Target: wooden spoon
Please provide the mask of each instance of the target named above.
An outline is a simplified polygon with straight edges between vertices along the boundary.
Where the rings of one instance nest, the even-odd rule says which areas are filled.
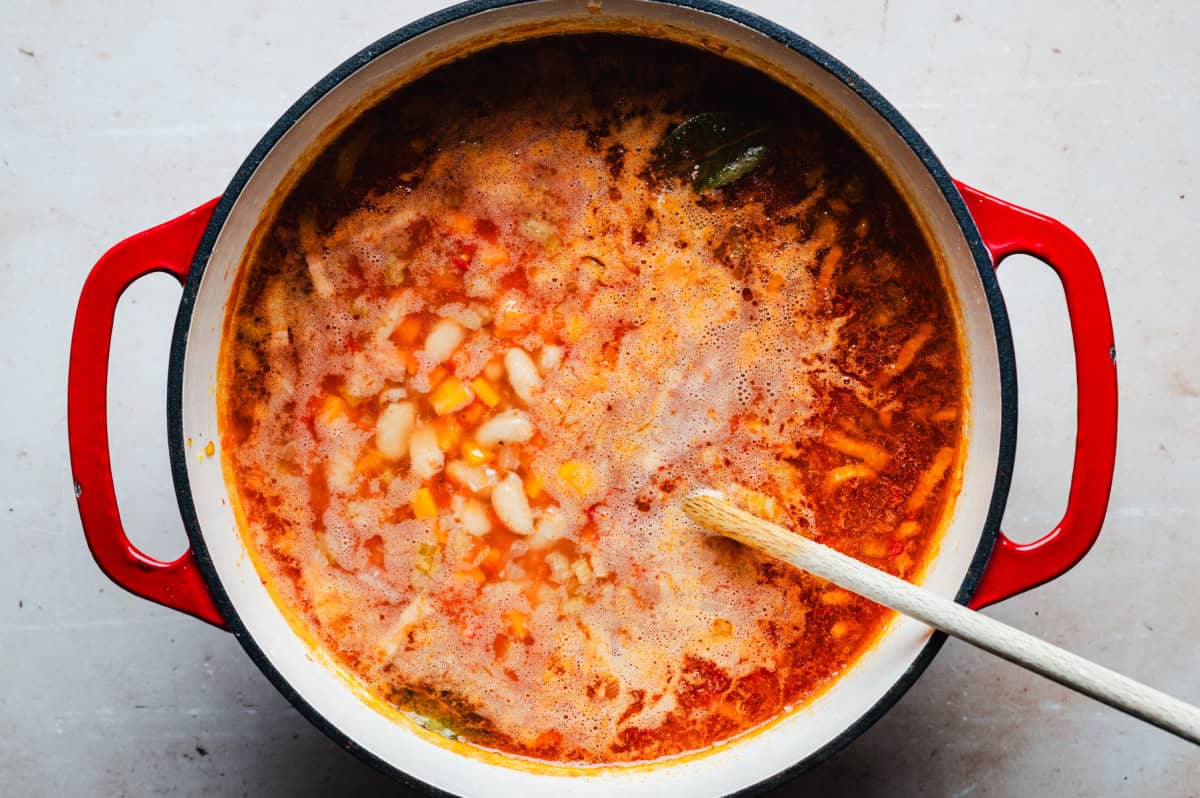
[[[697,490],[684,497],[683,509],[694,522],[831,582],[836,585],[920,621],[1187,740],[1200,746],[1200,709],[1008,625],[869,566],[835,550],[737,508],[716,491]]]

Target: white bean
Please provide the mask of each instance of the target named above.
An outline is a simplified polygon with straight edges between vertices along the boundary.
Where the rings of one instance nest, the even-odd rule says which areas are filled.
[[[467,306],[457,303],[450,303],[438,309],[439,316],[455,320],[469,330],[477,331],[485,324],[491,321],[491,310],[486,306],[478,303]]]
[[[534,433],[534,427],[528,414],[515,408],[502,412],[484,422],[475,432],[476,441],[484,446],[495,446],[502,443],[523,443],[529,441]]]
[[[543,374],[553,370],[560,365],[563,357],[564,351],[562,347],[557,345],[546,345],[540,350],[538,360],[538,366]]]
[[[403,632],[413,625],[419,620],[422,613],[424,601],[422,596],[416,596],[405,608],[401,613],[396,623],[396,628],[398,632]]]
[[[527,404],[531,403],[535,392],[541,388],[541,379],[533,361],[523,349],[513,347],[506,352],[504,362],[510,384],[519,398]]]
[[[509,473],[493,490],[491,499],[493,508],[500,519],[510,530],[521,535],[529,535],[534,533],[532,515],[521,479],[516,473]]]
[[[483,505],[477,499],[455,496],[452,501],[452,511],[455,519],[466,532],[477,537],[485,535],[491,531],[491,522]]]
[[[287,343],[290,338],[289,332],[290,318],[287,290],[284,285],[283,278],[277,276],[268,285],[262,296],[273,343],[278,342]]]
[[[410,438],[416,419],[416,409],[414,403],[405,401],[388,404],[380,414],[376,424],[375,445],[384,456],[392,460],[398,460],[407,452]]]
[[[418,623],[424,613],[424,596],[418,595],[405,608],[400,614],[392,628],[383,636],[379,645],[382,652],[385,656],[390,658],[404,641],[409,629]]]
[[[355,355],[346,383],[345,389],[347,394],[357,400],[365,399],[380,392],[384,386],[383,380],[378,374],[365,354],[360,352]]]
[[[575,561],[572,565],[572,571],[578,580],[580,584],[585,584],[591,581],[593,577],[593,573],[585,557]]]
[[[379,395],[379,400],[381,404],[385,404],[402,401],[407,398],[408,393],[405,388],[397,386],[385,389]]]
[[[555,582],[560,584],[566,582],[569,578],[571,574],[570,565],[565,555],[560,552],[555,551],[545,556],[545,562],[550,569],[550,579]]]
[[[426,338],[423,349],[427,359],[435,364],[439,364],[447,360],[464,340],[465,332],[462,326],[454,320],[443,318],[436,323]]]
[[[495,470],[485,466],[473,466],[461,460],[454,460],[447,464],[445,468],[447,476],[453,481],[480,496],[488,496],[499,480]]]
[[[485,325],[491,322],[493,318],[493,313],[491,308],[486,304],[478,303],[474,303],[469,308],[472,312],[477,313],[483,325]]]
[[[316,292],[321,298],[329,298],[334,292],[334,287],[328,276],[325,262],[322,256],[314,251],[307,251],[305,255],[306,264],[308,268],[311,281]]]
[[[547,222],[541,219],[530,218],[524,221],[521,228],[525,236],[531,240],[540,243],[544,243],[557,233],[554,226]]]
[[[528,576],[526,570],[511,559],[504,567],[499,575],[502,580],[513,582],[524,581]],[[514,548],[519,541],[513,543]],[[511,553],[512,547],[509,548]]]
[[[435,429],[431,427],[420,427],[412,434],[409,443],[409,451],[411,462],[411,473],[421,481],[429,480],[443,469],[444,461],[444,454],[438,445]]]
[[[328,269],[322,252],[322,248],[317,236],[315,211],[310,209],[301,215],[299,223],[299,231],[301,243],[313,288],[319,297],[327,298],[333,295],[335,289],[328,275]]]
[[[569,528],[566,516],[556,507],[549,507],[543,510],[537,522],[534,533],[527,541],[530,547],[534,549],[544,548],[567,535]]]
[[[590,555],[590,562],[593,573],[596,578],[603,578],[611,573],[602,557],[598,553],[594,552]]]
[[[326,466],[327,483],[331,491],[335,493],[351,493],[354,487],[355,477],[355,458],[353,452],[344,447],[338,449],[328,458]]]

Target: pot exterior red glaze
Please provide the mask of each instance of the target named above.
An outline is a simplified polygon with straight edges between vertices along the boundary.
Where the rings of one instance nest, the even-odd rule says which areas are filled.
[[[365,97],[375,97],[472,46],[557,33],[607,31],[664,37],[718,50],[727,58],[753,64],[814,102],[852,134],[889,174],[930,236],[960,311],[970,376],[970,412],[962,491],[937,556],[923,579],[926,588],[979,608],[1060,576],[1088,551],[1101,529],[1112,479],[1116,430],[1116,375],[1111,320],[1098,266],[1089,249],[1070,230],[1053,220],[954,182],[910,125],[878,93],[843,65],[791,31],[730,6],[705,0],[498,0],[458,5],[406,26],[355,55],[306,93],[258,143],[221,197],[113,247],[94,267],[81,294],[72,343],[68,391],[68,420],[72,466],[85,537],[99,565],[116,583],[139,595],[230,630],[283,694],[332,738],[403,782],[432,793],[512,795],[571,793],[581,795],[720,795],[768,789],[819,762],[860,734],[897,701],[930,662],[944,638],[903,617],[826,694],[772,725],[704,755],[633,768],[612,768],[573,774],[450,748],[371,707],[338,669],[298,636],[268,594],[246,554],[221,471],[215,393],[220,338],[234,277],[258,221],[307,155],[344,123]],[[1015,544],[999,532],[1015,450],[1016,376],[1007,318],[993,268],[1014,252],[1031,254],[1047,263],[1062,279],[1074,342],[1079,395],[1076,451],[1068,507],[1058,526],[1031,544]],[[141,275],[166,270],[185,283],[172,344],[167,388],[172,474],[191,547],[178,561],[160,562],[135,549],[122,530],[112,482],[107,435],[107,368],[114,309],[123,290]]]

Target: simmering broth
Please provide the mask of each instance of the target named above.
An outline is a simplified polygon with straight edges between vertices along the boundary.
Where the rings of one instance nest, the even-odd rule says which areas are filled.
[[[955,498],[966,404],[960,332],[934,256],[900,195],[854,141],[804,99],[752,71],[685,45],[601,35],[552,38],[494,48],[439,69],[395,92],[341,133],[298,182],[241,268],[237,301],[230,307],[219,384],[224,465],[256,565],[287,613],[374,693],[436,729],[482,746],[550,761],[595,764],[640,761],[700,750],[769,721],[824,690],[869,647],[891,615],[876,605],[692,526],[677,501],[693,487],[719,487],[745,507],[901,577],[919,576]],[[725,186],[701,187],[664,160],[664,142],[683,121],[715,111],[742,121],[754,137],[731,137],[734,153],[761,145],[765,154]],[[730,149],[692,152],[699,162]]]

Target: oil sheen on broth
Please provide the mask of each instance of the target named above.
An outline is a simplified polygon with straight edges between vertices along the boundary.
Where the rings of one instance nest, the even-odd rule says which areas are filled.
[[[724,489],[745,507],[904,578],[919,573],[956,491],[965,399],[958,328],[933,256],[900,196],[854,142],[805,101],[757,74],[691,48],[630,38],[573,36],[497,48],[438,70],[395,93],[344,131],[298,182],[241,270],[238,298],[227,321],[221,380],[223,458],[257,567],[286,612],[374,693],[444,733],[489,748],[556,762],[620,764],[704,749],[772,719],[828,687],[871,644],[888,616],[876,605],[691,526],[678,505],[683,492],[702,485]],[[703,191],[655,167],[654,147],[684,118],[714,109],[756,115],[772,125],[771,154],[757,170],[726,187]]]

